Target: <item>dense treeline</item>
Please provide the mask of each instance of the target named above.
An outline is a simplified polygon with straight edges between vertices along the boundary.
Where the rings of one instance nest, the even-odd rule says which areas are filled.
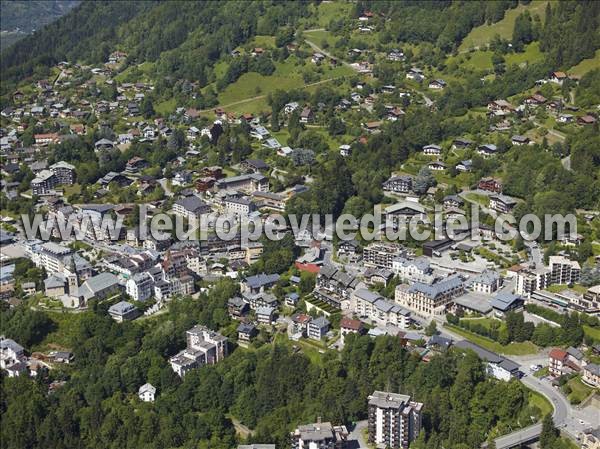
[[[289,447],[288,433],[296,424],[314,422],[319,415],[325,420],[344,422],[366,418],[366,398],[375,388],[404,392],[425,403],[424,432],[415,448],[478,448],[490,433],[506,432],[531,422],[530,415],[539,416],[539,411],[527,406],[527,393],[519,382],[504,383],[488,379],[480,362],[474,354],[446,353],[425,364],[404,349],[396,337],[369,338],[349,335],[343,352],[328,351],[317,359],[310,359],[281,343],[263,345],[252,351],[237,349],[220,364],[192,371],[182,381],[172,371],[166,359],[184,346],[185,331],[197,323],[203,323],[230,336],[235,334],[235,323],[231,323],[226,311],[226,299],[236,293],[236,284],[226,280],[198,299],[189,298],[172,302],[167,313],[150,320],[117,324],[106,313],[107,304],[96,305],[77,319],[66,336],[77,361],[67,369],[51,370],[49,378],[1,378],[2,448],[140,448],[191,447],[232,448],[237,444],[232,416],[255,431],[250,441],[276,443],[278,447]],[[159,389],[155,404],[140,403],[135,397],[138,387],[148,381]],[[45,392],[51,379],[65,379],[68,383],[50,395]]]

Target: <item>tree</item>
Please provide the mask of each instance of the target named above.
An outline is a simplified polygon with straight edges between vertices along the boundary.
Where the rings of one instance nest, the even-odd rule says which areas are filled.
[[[155,112],[152,101],[147,95],[142,102],[140,110],[145,119],[146,118],[152,118],[155,114]]]
[[[437,325],[435,320],[432,320],[428,325],[425,330],[425,334],[428,336],[432,336],[437,334],[438,333],[437,329]]]
[[[552,417],[550,413],[549,413],[544,416],[542,423],[542,428],[540,436],[540,449],[553,449],[555,443],[558,438],[558,431],[555,427]]]
[[[415,192],[421,194],[425,194],[429,188],[436,185],[436,181],[431,171],[428,167],[425,166],[420,169],[418,174],[415,179],[414,188]]]

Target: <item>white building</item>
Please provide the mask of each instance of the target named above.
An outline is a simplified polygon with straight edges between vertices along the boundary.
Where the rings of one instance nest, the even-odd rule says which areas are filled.
[[[211,330],[204,326],[198,325],[186,332],[187,342],[187,347],[176,355],[171,357],[169,361],[174,372],[182,377],[190,370],[208,364],[215,364],[225,358],[228,354],[227,338],[218,333]]]
[[[141,272],[135,274],[127,280],[126,285],[126,292],[133,300],[138,301],[145,301],[150,298],[153,294],[154,281],[150,275],[146,272]]]
[[[156,390],[156,388],[148,382],[140,387],[138,391],[138,395],[139,399],[145,402],[154,402],[155,398]]]
[[[410,443],[417,438],[421,429],[421,419],[423,404],[411,400],[411,396],[380,391],[375,391],[368,399],[368,442],[379,447],[383,447],[395,449],[407,449]]]

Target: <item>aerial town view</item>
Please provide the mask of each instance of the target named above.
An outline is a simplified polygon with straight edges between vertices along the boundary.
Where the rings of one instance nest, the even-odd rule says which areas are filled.
[[[600,0],[41,0],[0,0],[0,449],[600,449]]]

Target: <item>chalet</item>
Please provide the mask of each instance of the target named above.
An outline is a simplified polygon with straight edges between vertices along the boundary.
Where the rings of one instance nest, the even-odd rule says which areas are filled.
[[[257,173],[264,172],[269,170],[269,166],[263,161],[259,159],[247,159],[240,164],[241,168],[247,172]]]
[[[380,132],[381,122],[382,121],[375,121],[373,122],[368,122],[363,125],[363,126],[368,133],[372,134]]]
[[[352,152],[352,149],[350,145],[344,144],[339,147],[340,156],[347,157],[351,156]]]
[[[499,194],[494,195],[490,196],[490,208],[498,212],[503,213],[510,213],[514,207],[518,203],[515,199],[506,195]]]
[[[433,144],[429,144],[431,145],[427,145],[422,148],[424,154],[427,155],[440,156],[441,154],[442,149],[440,146]]]
[[[546,103],[547,99],[542,95],[539,92],[532,95],[524,100],[524,103],[528,105],[537,106]]]
[[[455,167],[457,171],[462,172],[471,172],[472,170],[472,160],[468,159],[470,160],[464,160],[458,163]]]
[[[574,116],[571,114],[560,114],[557,119],[558,122],[563,123],[572,123],[574,120]]]
[[[123,175],[123,174],[111,171],[97,181],[102,187],[108,188],[111,183],[120,187],[124,187],[132,184],[132,180]]]
[[[350,261],[357,261],[361,255],[361,251],[360,246],[357,241],[353,240],[342,240],[338,245],[338,257],[346,257]]]
[[[412,68],[406,73],[406,78],[409,79],[419,82],[423,81],[424,79],[423,71],[420,69],[416,68]]]
[[[387,60],[389,61],[398,62],[402,61],[406,58],[404,54],[401,50],[395,49],[388,52],[387,56]]]
[[[317,65],[320,65],[323,60],[325,60],[326,56],[321,53],[318,52],[314,53],[311,59],[311,62]]]
[[[238,338],[238,344],[244,347],[248,345],[254,337],[258,336],[258,330],[254,324],[246,323],[240,323],[237,328]]]
[[[279,141],[275,138],[268,138],[263,144],[262,142],[262,147],[264,147],[273,150],[277,150],[281,148],[281,145]]]
[[[286,114],[290,114],[292,113],[299,108],[299,104],[296,102],[289,102],[291,103],[287,103],[284,107],[284,113]]]
[[[505,115],[513,113],[515,110],[514,106],[506,100],[496,100],[489,103],[487,107],[490,112],[494,115]]]
[[[576,120],[579,125],[592,125],[596,123],[597,122],[597,118],[593,116],[588,114],[580,117]]]
[[[383,190],[395,193],[408,193],[412,190],[413,178],[408,175],[403,175],[399,176],[393,176],[387,180],[383,184]]]
[[[138,172],[148,167],[149,163],[144,159],[140,157],[136,156],[135,156],[129,160],[128,161],[126,165],[126,170],[129,172],[133,173]]]
[[[343,342],[346,335],[351,333],[356,334],[363,334],[365,329],[363,323],[359,320],[358,320],[345,317],[340,320],[340,334]]]
[[[269,134],[269,132],[265,127],[258,125],[260,126],[255,126],[250,132],[250,136],[258,140],[261,140],[266,139]]]
[[[497,154],[498,150],[497,146],[493,144],[483,144],[478,147],[477,152],[481,155],[485,157],[492,156]]]
[[[386,119],[390,121],[396,121],[401,117],[405,115],[405,112],[400,108],[396,106],[396,107],[386,108],[387,113],[386,114]]]
[[[444,89],[447,85],[447,84],[444,80],[440,79],[436,79],[431,81],[428,86],[429,89],[440,90]]]
[[[478,189],[491,192],[497,193],[501,193],[503,188],[502,183],[498,180],[490,177],[486,177],[481,179],[478,184]]]
[[[528,137],[520,135],[516,135],[512,136],[511,141],[512,145],[518,146],[525,145],[529,145],[531,141]]]
[[[460,197],[457,195],[447,195],[443,200],[443,206],[446,208],[459,208],[463,206],[464,204],[464,200]]]
[[[314,119],[314,114],[311,108],[307,107],[305,107],[302,111],[300,115],[300,122],[303,123],[311,123]]]
[[[446,169],[446,165],[444,162],[438,161],[434,161],[428,164],[428,168],[433,171],[442,171]]]
[[[259,56],[264,54],[264,49],[260,47],[256,47],[251,51],[251,55],[254,56]]]
[[[416,217],[420,219],[424,219],[425,215],[425,208],[418,203],[410,201],[404,201],[385,208],[386,221],[391,220],[392,223],[398,222],[400,220],[409,220],[414,217]]]
[[[274,321],[276,312],[276,308],[269,306],[260,306],[255,309],[256,318],[259,324],[270,325]]]
[[[45,145],[57,143],[60,141],[60,136],[56,133],[49,133],[45,134],[35,134],[34,136],[35,144],[44,146]]]
[[[116,144],[112,141],[105,138],[103,138],[95,142],[94,147],[95,147],[95,151],[105,151],[114,149],[115,145]]]
[[[556,72],[551,72],[549,78],[550,82],[552,82],[557,84],[562,85],[563,83],[568,77],[566,73],[561,71],[554,71]]]

